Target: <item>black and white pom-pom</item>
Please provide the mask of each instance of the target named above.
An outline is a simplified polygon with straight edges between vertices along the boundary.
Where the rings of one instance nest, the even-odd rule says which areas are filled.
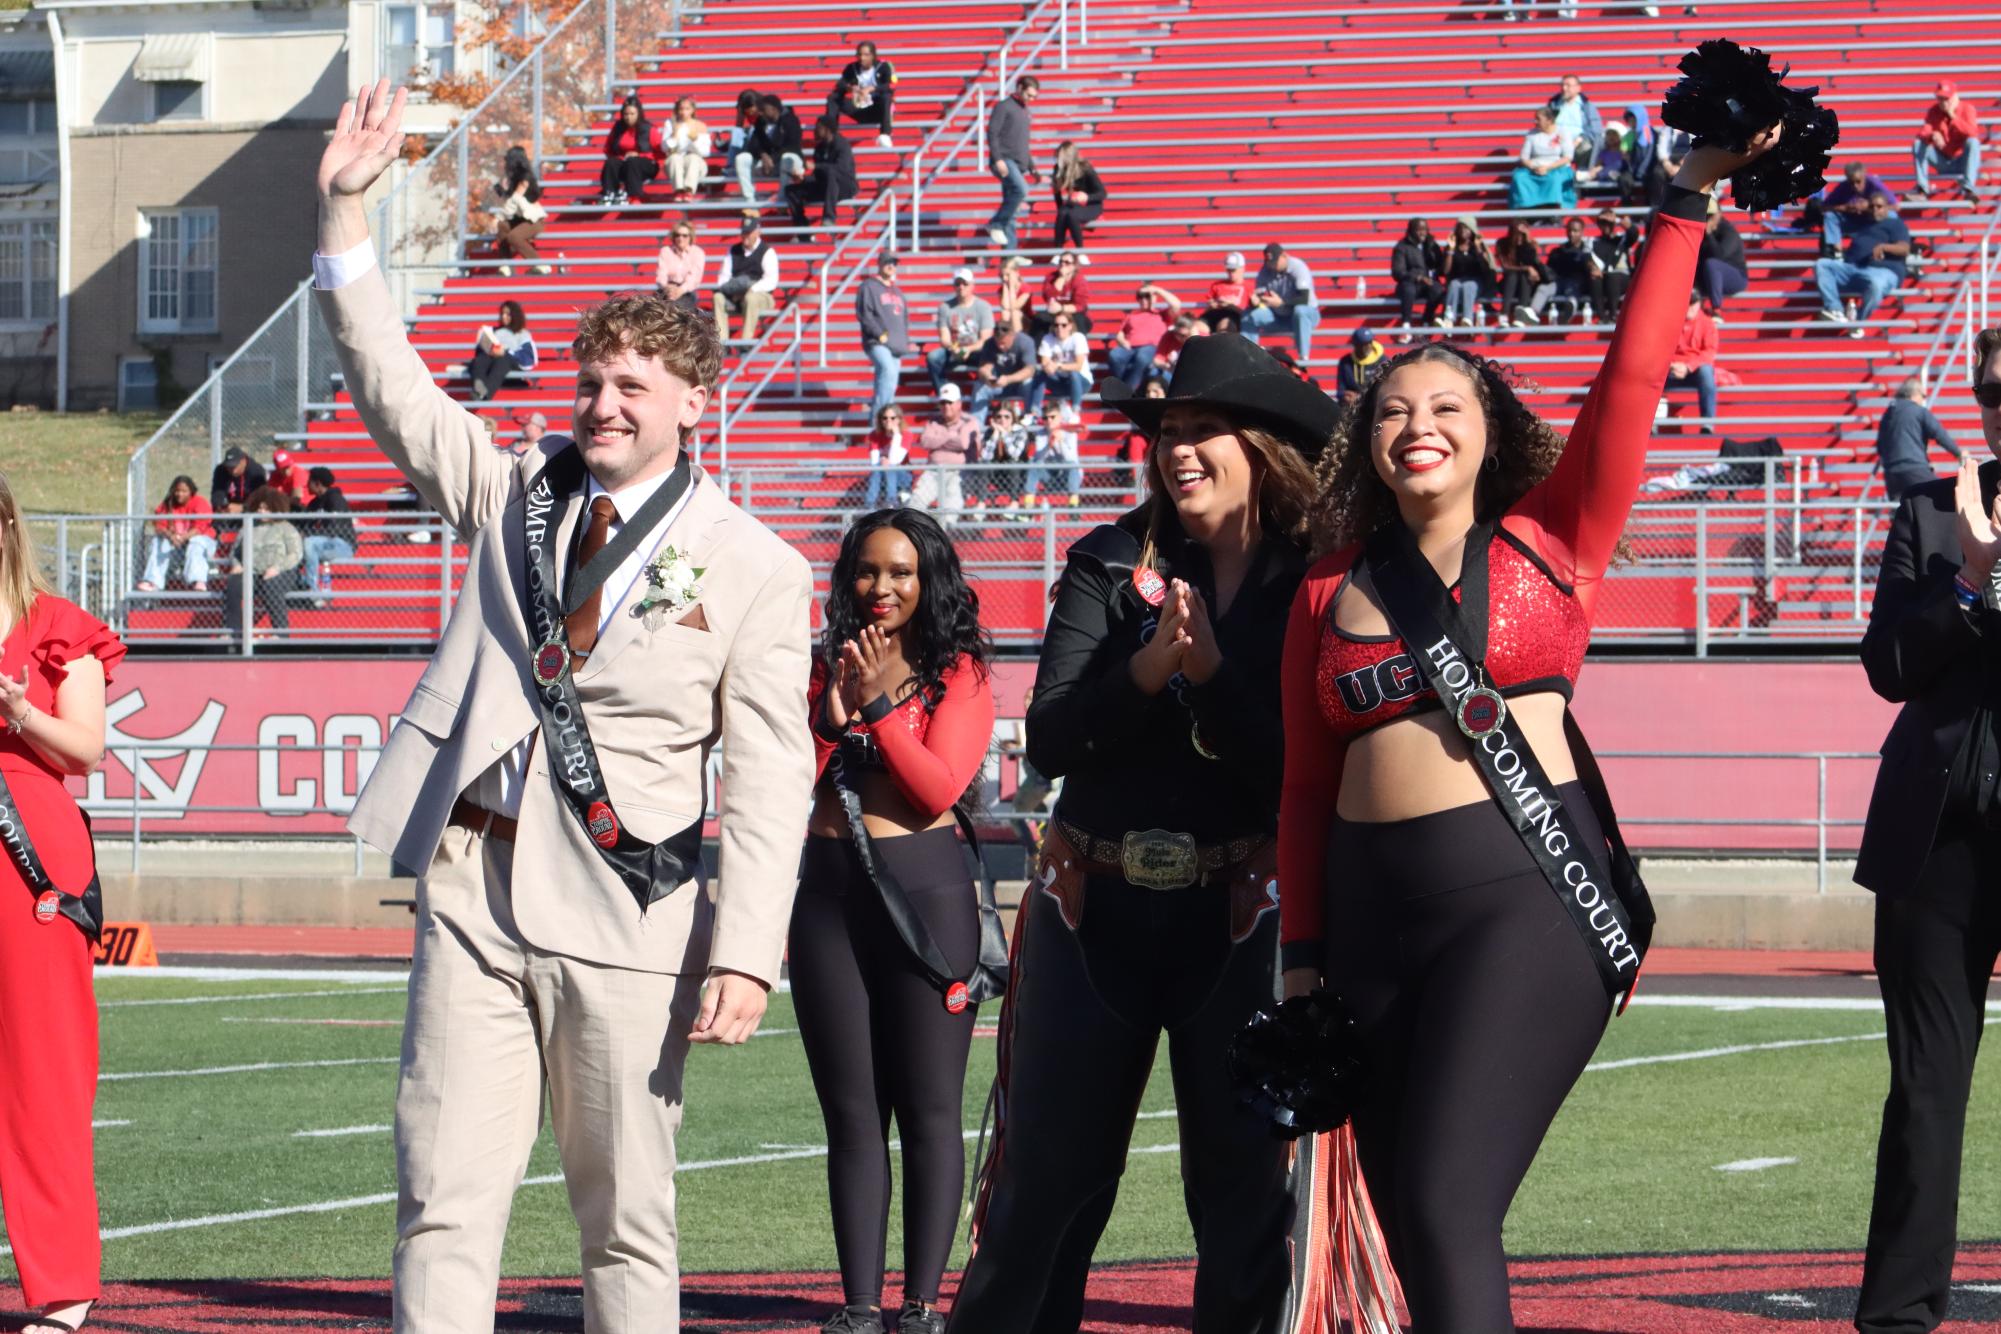
[[[1272,1123],[1275,1134],[1288,1139],[1331,1131],[1346,1123],[1359,1096],[1365,1071],[1357,1029],[1339,998],[1323,988],[1262,1009],[1230,1040],[1227,1056],[1230,1072],[1244,1102]]]
[[[1765,211],[1820,191],[1840,130],[1835,112],[1816,103],[1817,87],[1789,88],[1782,83],[1789,67],[1773,71],[1769,53],[1724,39],[1711,39],[1683,57],[1678,66],[1684,77],[1666,92],[1660,111],[1664,124],[1691,134],[1696,147],[1713,145],[1730,152],[1744,152],[1754,138],[1776,124],[1783,127],[1779,143],[1732,178],[1732,201],[1748,211]]]

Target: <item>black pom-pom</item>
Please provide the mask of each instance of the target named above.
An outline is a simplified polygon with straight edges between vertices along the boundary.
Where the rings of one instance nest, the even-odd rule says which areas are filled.
[[[1230,1072],[1244,1102],[1270,1121],[1276,1134],[1286,1139],[1331,1131],[1346,1123],[1360,1095],[1365,1071],[1358,1031],[1339,998],[1323,988],[1261,1009],[1230,1041],[1227,1055]]]
[[[1779,143],[1733,177],[1732,201],[1749,212],[1767,210],[1820,191],[1839,134],[1835,112],[1816,103],[1817,87],[1789,88],[1782,83],[1789,67],[1773,72],[1769,53],[1724,39],[1711,39],[1681,58],[1678,66],[1684,77],[1666,92],[1660,112],[1664,124],[1691,134],[1695,146],[1715,146],[1730,152],[1744,152],[1755,137],[1775,125],[1783,126]]]

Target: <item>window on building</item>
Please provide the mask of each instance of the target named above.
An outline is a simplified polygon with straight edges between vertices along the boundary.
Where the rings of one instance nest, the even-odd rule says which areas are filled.
[[[128,357],[121,360],[118,387],[118,410],[122,412],[154,409],[158,407],[158,378],[156,365],[152,357]]]
[[[400,81],[414,69],[421,69],[430,77],[453,74],[455,67],[455,4],[402,4],[385,6],[385,44],[381,71],[393,81]]]
[[[55,319],[56,226],[53,220],[19,219],[0,222],[0,322],[45,322]]]
[[[144,333],[213,332],[217,327],[217,211],[211,208],[143,211],[140,246],[139,332]]]
[[[203,115],[203,84],[193,80],[152,81],[153,103],[153,117],[156,121],[201,120]]]

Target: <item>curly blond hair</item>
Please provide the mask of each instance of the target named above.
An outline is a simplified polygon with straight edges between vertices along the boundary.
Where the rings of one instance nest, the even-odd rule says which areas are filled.
[[[582,313],[571,349],[578,364],[608,362],[628,350],[660,361],[665,368],[690,385],[714,389],[720,374],[723,349],[717,330],[710,320],[656,292],[619,294]]]
[[[1308,517],[1311,551],[1317,556],[1361,542],[1399,515],[1393,494],[1376,469],[1371,447],[1380,388],[1397,369],[1426,362],[1451,366],[1469,379],[1487,424],[1487,466],[1483,466],[1476,489],[1476,514],[1489,520],[1506,511],[1553,471],[1566,443],[1563,436],[1525,405],[1519,393],[1535,386],[1517,381],[1511,368],[1447,342],[1432,341],[1392,358],[1343,415],[1317,469],[1318,494]]]

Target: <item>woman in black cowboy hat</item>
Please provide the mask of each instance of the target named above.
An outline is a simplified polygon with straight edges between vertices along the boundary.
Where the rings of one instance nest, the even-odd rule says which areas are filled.
[[[1276,894],[1273,877],[1282,731],[1277,689],[1286,610],[1303,575],[1302,527],[1313,486],[1309,465],[1334,432],[1335,405],[1243,338],[1223,334],[1188,341],[1165,398],[1141,398],[1113,377],[1099,381],[1099,396],[1149,435],[1147,501],[1114,524],[1099,527],[1071,547],[1045,638],[1027,726],[1027,758],[1041,773],[1066,779],[1014,937],[1015,977],[1003,1016],[998,1135],[983,1175],[975,1221],[976,1248],[951,1314],[954,1334],[1037,1334],[1078,1329],[1090,1256],[1111,1211],[1136,1112],[1162,1030],[1168,1034],[1188,1208],[1196,1234],[1195,1329],[1250,1334],[1278,1329],[1288,1283],[1286,1149],[1236,1098],[1225,1065],[1226,1042],[1275,991]]]

